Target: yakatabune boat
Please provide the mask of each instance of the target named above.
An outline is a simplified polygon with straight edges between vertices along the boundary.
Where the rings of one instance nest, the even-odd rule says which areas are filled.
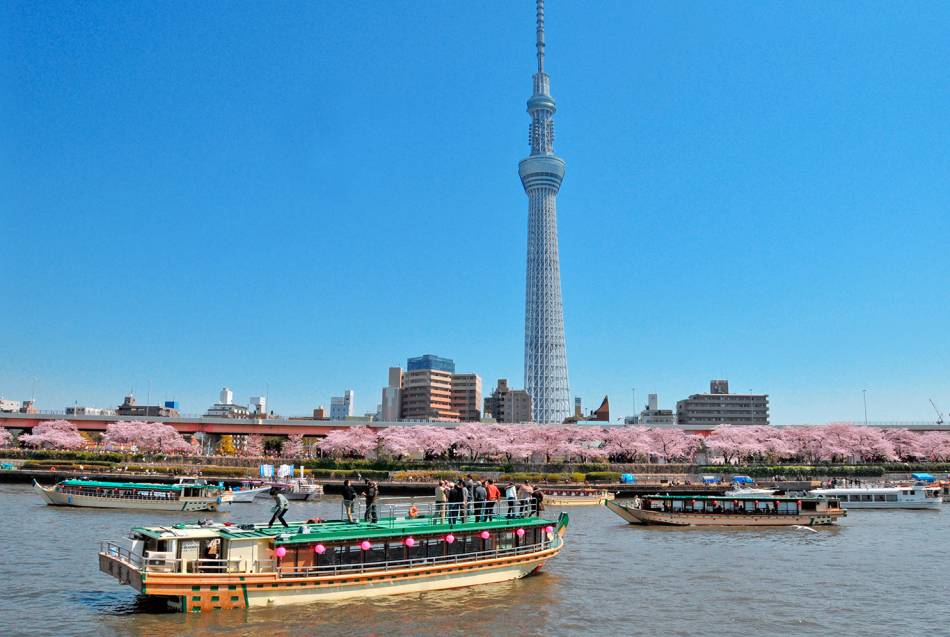
[[[671,495],[650,495],[642,499],[637,498],[629,505],[608,501],[605,506],[632,524],[644,524],[686,526],[756,526],[823,525],[832,524],[846,513],[835,499],[776,497],[738,497]]]
[[[473,515],[451,524],[440,514],[433,518],[431,504],[389,506],[391,516],[372,522],[348,523],[342,520],[292,523],[289,528],[260,525],[189,524],[131,529],[131,549],[109,542],[102,543],[99,554],[99,569],[146,595],[164,597],[172,607],[187,612],[267,606],[436,590],[512,580],[538,572],[547,560],[560,553],[569,518],[563,512],[556,522],[528,514],[513,518],[500,511],[475,522]],[[527,501],[523,508],[513,507],[513,511],[529,511]]]
[[[230,509],[231,495],[223,487],[204,483],[161,484],[108,482],[80,479],[64,480],[51,487],[44,487],[34,480],[34,489],[49,505],[62,506],[177,511],[225,511]]]
[[[583,487],[569,488],[571,487],[542,487],[541,490],[544,495],[544,504],[554,506],[599,505],[607,501],[615,498],[614,494],[606,490]]]

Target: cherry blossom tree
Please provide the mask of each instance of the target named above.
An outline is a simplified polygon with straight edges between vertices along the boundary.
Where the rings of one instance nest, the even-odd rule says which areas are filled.
[[[898,459],[902,461],[916,460],[924,455],[921,445],[921,435],[904,428],[885,431],[884,435],[891,444]]]
[[[0,447],[11,447],[13,444],[13,435],[5,428],[0,428]]]
[[[652,452],[657,457],[669,461],[682,461],[691,462],[702,445],[702,441],[698,436],[690,434],[676,428],[656,428],[649,431],[649,437],[652,442]]]
[[[919,447],[920,459],[930,462],[939,462],[950,461],[950,433],[944,432],[935,432],[931,431],[920,434],[919,439]]]
[[[64,419],[42,423],[34,427],[31,434],[22,434],[19,438],[20,442],[30,447],[52,449],[78,449],[86,445],[87,441],[82,437],[74,424]]]
[[[378,450],[379,445],[377,432],[369,427],[364,426],[333,430],[316,446],[323,452],[332,455],[359,457],[365,457]]]
[[[156,422],[132,421],[120,421],[108,425],[105,433],[102,438],[102,444],[107,448],[132,449],[148,452],[152,452],[189,454],[194,453],[194,446],[188,443],[172,426]]]
[[[264,455],[264,445],[263,436],[256,434],[247,436],[244,448],[244,455],[252,457],[260,457]]]
[[[618,461],[633,462],[641,462],[648,461],[654,454],[654,442],[647,428],[636,426],[626,426],[607,430],[605,436],[605,440],[603,448],[610,458]]]
[[[423,452],[423,448],[420,442],[417,434],[413,432],[413,427],[410,426],[406,427],[400,426],[398,427],[390,427],[382,431],[379,436],[380,443],[391,455],[401,459],[405,456],[420,456]]]
[[[285,442],[284,441],[281,447],[281,456],[289,458],[296,458],[302,455],[304,449],[303,440],[303,434],[290,434]]]

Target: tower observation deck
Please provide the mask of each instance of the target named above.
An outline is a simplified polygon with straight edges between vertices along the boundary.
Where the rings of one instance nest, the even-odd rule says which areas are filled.
[[[533,92],[527,103],[527,110],[531,120],[529,127],[530,155],[519,163],[519,175],[529,200],[525,316],[525,388],[533,399],[533,421],[541,423],[560,423],[571,414],[558,247],[556,198],[565,172],[565,162],[555,155],[553,147],[555,102],[550,93],[550,79],[544,69],[544,0],[536,0],[537,24],[536,31],[537,71],[533,76]]]

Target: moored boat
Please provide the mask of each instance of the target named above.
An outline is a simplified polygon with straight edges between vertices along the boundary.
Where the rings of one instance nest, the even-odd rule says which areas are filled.
[[[280,487],[288,500],[306,501],[313,500],[323,495],[323,487],[312,480],[308,478],[295,478],[287,482],[281,483],[273,485]]]
[[[834,499],[777,497],[739,497],[672,495],[650,495],[643,498],[636,498],[629,504],[607,501],[606,507],[632,524],[687,526],[807,526],[832,524],[846,513]]]
[[[615,498],[614,494],[606,490],[586,487],[539,487],[544,496],[544,504],[552,506],[598,505]]]
[[[270,488],[268,485],[258,486],[251,483],[245,483],[238,487],[232,488],[230,491],[233,503],[248,503],[253,502],[258,495],[266,494]]]
[[[873,486],[822,488],[809,491],[809,495],[820,498],[834,498],[840,501],[842,507],[849,509],[916,509],[933,510],[940,509],[942,505],[941,490],[939,486],[931,486],[921,483],[912,485],[900,486]]]
[[[45,487],[34,480],[34,489],[49,505],[62,506],[173,511],[208,511],[215,512],[229,510],[232,496],[222,487],[198,482],[172,484],[108,482],[83,479],[71,479],[62,481],[51,487]]]
[[[172,607],[188,612],[314,602],[444,589],[517,579],[539,571],[545,562],[560,552],[569,520],[563,512],[557,522],[532,515],[529,501],[515,504],[513,518],[501,511],[479,517],[470,516],[450,522],[455,513],[416,503],[393,508],[394,515],[374,522],[314,521],[292,523],[289,528],[260,525],[191,524],[132,528],[130,549],[111,542],[102,543],[99,554],[99,569],[146,595],[166,598]]]

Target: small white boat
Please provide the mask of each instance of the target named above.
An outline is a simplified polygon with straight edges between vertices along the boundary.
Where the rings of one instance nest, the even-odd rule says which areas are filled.
[[[283,493],[288,500],[301,500],[305,501],[315,499],[323,495],[323,487],[311,480],[306,478],[295,478],[286,483],[279,485],[284,489]]]
[[[232,502],[239,503],[248,503],[253,502],[256,497],[261,494],[265,494],[269,491],[270,487],[266,486],[255,487],[249,486],[234,487],[230,492],[232,498]]]
[[[809,491],[809,495],[821,498],[833,498],[839,500],[842,507],[849,509],[924,509],[935,510],[940,508],[942,504],[939,487],[934,487],[923,484],[916,484],[908,486],[881,486],[822,488]]]

